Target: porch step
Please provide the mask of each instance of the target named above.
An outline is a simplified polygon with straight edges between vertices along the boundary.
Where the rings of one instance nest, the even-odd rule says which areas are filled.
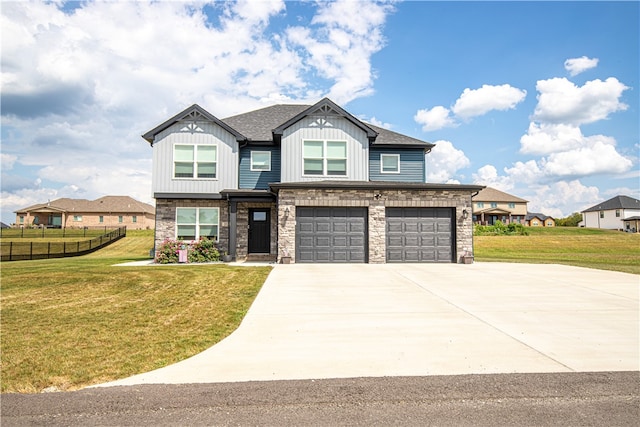
[[[248,254],[245,261],[248,262],[275,262],[276,260],[276,256],[271,254]]]

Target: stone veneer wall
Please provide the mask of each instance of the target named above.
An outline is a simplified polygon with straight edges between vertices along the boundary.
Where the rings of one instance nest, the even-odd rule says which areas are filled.
[[[459,263],[464,252],[473,253],[473,234],[471,192],[462,190],[423,190],[407,189],[401,190],[319,189],[280,189],[278,196],[278,261],[286,253],[291,257],[291,261],[295,262],[295,219],[296,206],[360,207],[368,207],[369,263],[386,263],[386,222],[385,207],[444,207],[455,208],[455,220],[456,256]],[[462,213],[465,208],[469,212],[468,218],[465,220]]]
[[[166,239],[176,239],[176,207],[219,207],[218,248],[223,251],[228,249],[229,236],[228,213],[228,202],[224,200],[188,199],[156,199],[156,219],[155,242],[155,249]]]
[[[270,254],[274,256],[277,254],[277,214],[275,204],[271,203],[257,203],[239,202],[237,205],[237,217],[236,222],[237,226],[236,259],[239,260],[246,258],[248,254],[248,232],[249,208],[270,208]]]

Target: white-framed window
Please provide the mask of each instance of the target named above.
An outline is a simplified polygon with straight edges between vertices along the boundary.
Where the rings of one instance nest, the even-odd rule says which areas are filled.
[[[619,218],[620,216],[620,210],[616,210],[615,213],[616,218]]]
[[[99,217],[99,223],[104,223],[104,217],[105,216],[101,215]]]
[[[219,215],[219,208],[215,207],[200,208],[188,207],[178,207],[176,210],[176,238],[180,240],[197,240],[203,237],[218,241]]]
[[[604,217],[604,211],[600,211],[599,214],[600,218],[603,219]]]
[[[271,151],[251,151],[251,158],[250,171],[271,171]]]
[[[119,216],[118,217],[118,221],[119,223],[123,223],[123,216],[121,215]]]
[[[477,202],[477,208],[484,208],[484,202]]]
[[[73,217],[73,221],[80,222],[82,221],[82,215],[74,215]]]
[[[217,145],[200,145],[176,144],[174,147],[174,178],[188,178],[215,179],[217,176]]]
[[[132,217],[132,221],[133,223],[137,223],[137,216],[135,215],[133,216]]]
[[[491,208],[497,208],[497,202],[491,202]]]
[[[382,174],[389,173],[400,173],[400,154],[380,154],[380,171]]]
[[[303,142],[303,171],[304,175],[332,176],[347,176],[347,145],[346,141],[317,140],[307,140]]]
[[[508,205],[508,207],[512,209],[515,208],[515,203],[511,203],[511,201]]]

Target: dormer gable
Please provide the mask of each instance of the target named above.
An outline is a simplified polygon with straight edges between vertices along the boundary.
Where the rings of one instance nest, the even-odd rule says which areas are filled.
[[[180,130],[180,132],[198,133],[203,131],[198,124],[205,122],[214,123],[233,135],[238,142],[245,141],[246,137],[198,105],[194,104],[142,135],[142,137],[153,146],[156,136],[163,131],[177,123],[185,124]]]
[[[320,127],[328,125],[328,117],[341,117],[349,121],[365,132],[370,144],[376,139],[378,133],[370,127],[350,114],[345,110],[326,97],[322,100],[294,116],[274,129],[273,132],[274,142],[279,143],[285,130],[294,124],[307,117],[312,117],[316,118],[313,125]]]

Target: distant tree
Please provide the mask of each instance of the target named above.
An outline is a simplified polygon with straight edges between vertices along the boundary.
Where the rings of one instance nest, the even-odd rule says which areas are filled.
[[[580,221],[582,221],[582,214],[577,212],[576,212],[565,218],[560,218],[556,219],[556,225],[559,226],[573,227],[577,227]]]

